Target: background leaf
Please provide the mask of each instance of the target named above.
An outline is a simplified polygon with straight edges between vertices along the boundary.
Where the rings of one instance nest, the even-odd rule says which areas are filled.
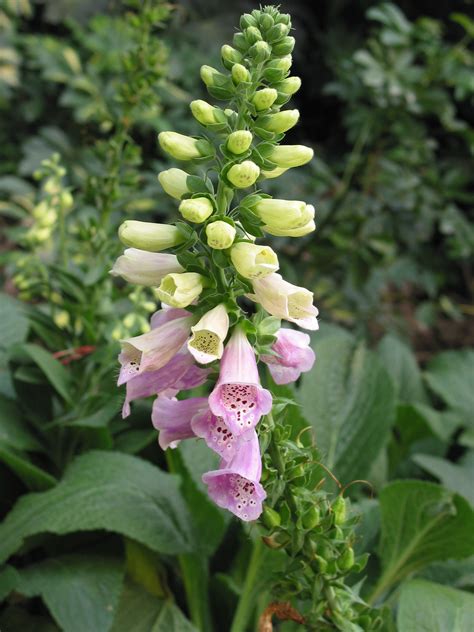
[[[26,537],[39,533],[67,534],[75,531],[103,529],[123,534],[144,544],[153,550],[170,554],[193,550],[194,544],[191,532],[191,518],[179,492],[179,481],[176,477],[163,472],[145,461],[129,455],[94,451],[77,458],[70,466],[61,482],[52,490],[42,493],[23,496],[0,526],[0,560],[5,560],[20,547]]]
[[[397,620],[399,632],[471,632],[474,619],[474,595],[466,592],[443,586],[423,580],[412,580],[402,587]]]
[[[107,632],[110,628],[117,607],[122,585],[124,566],[123,561],[110,557],[95,555],[83,555],[78,554],[59,556],[39,563],[21,570],[18,591],[30,597],[41,596],[57,623],[64,632],[82,632],[89,630],[96,632]]]
[[[460,351],[446,351],[436,356],[429,364],[425,377],[431,389],[444,400],[447,405],[462,412],[467,419],[472,419],[472,412],[474,408],[474,350],[464,350]]]
[[[397,399],[403,402],[421,402],[426,401],[426,396],[422,380],[422,376],[414,355],[410,348],[397,337],[392,334],[387,334],[381,341],[378,347],[378,353],[384,366],[392,378],[395,387]]]
[[[379,549],[383,572],[377,586],[370,597],[373,600],[409,574],[419,570],[434,561],[452,558],[457,559],[474,554],[474,511],[464,499],[435,484],[419,481],[396,481],[386,486],[380,494],[382,534]]]
[[[445,487],[465,497],[474,506],[474,451],[466,454],[463,460],[458,464],[454,464],[445,459],[433,456],[421,454],[414,455],[412,458],[417,464],[442,482]]]
[[[160,600],[132,582],[127,582],[124,587],[119,604],[118,612],[110,632],[123,632],[127,631],[140,632],[197,632],[196,628],[188,621],[173,602]]]
[[[12,297],[4,293],[0,293],[0,322],[2,326],[2,333],[0,343],[0,348],[6,349],[14,344],[23,342],[26,338],[29,328],[29,324],[21,303]]]
[[[325,337],[316,347],[317,361],[313,370],[303,375],[300,392],[304,415],[315,429],[317,446],[322,453],[325,463],[344,484],[367,475],[373,462],[387,441],[395,416],[395,393],[392,381],[375,354],[362,345],[358,345],[352,336],[346,334]]]
[[[72,402],[72,396],[70,392],[69,375],[65,368],[47,351],[38,345],[32,344],[26,344],[21,347],[30,357],[41,370],[58,393],[68,402]]]

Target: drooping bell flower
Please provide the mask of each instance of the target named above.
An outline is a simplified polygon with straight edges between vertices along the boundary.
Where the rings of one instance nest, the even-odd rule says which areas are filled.
[[[198,298],[203,289],[203,284],[205,280],[203,276],[197,273],[189,272],[184,272],[180,273],[173,273],[169,274],[163,278],[159,287],[156,291],[158,298],[164,303],[172,306],[176,308],[184,308],[191,304],[194,300]]]
[[[159,436],[159,445],[164,450],[169,447],[176,448],[180,441],[186,439],[191,438],[195,436],[191,426],[191,422],[194,416],[208,407],[207,398],[192,398],[180,401],[161,396],[158,396],[153,405],[152,414],[152,423],[155,428],[160,431]]]
[[[138,375],[126,383],[126,396],[122,410],[122,417],[125,418],[130,414],[130,403],[134,400],[160,394],[166,392],[176,394],[182,390],[187,390],[198,387],[205,382],[209,374],[209,370],[198,367],[194,364],[194,359],[184,346],[170,361],[161,368],[155,371],[149,371]]]
[[[319,327],[317,319],[318,312],[317,308],[313,305],[313,293],[306,289],[292,284],[286,281],[279,274],[275,273],[262,278],[253,280],[254,294],[247,295],[253,300],[261,304],[264,309],[272,315],[295,323],[299,326],[309,330],[317,330]]]
[[[231,250],[230,254],[232,262],[238,273],[244,277],[251,279],[263,277],[276,271],[280,267],[276,253],[270,247],[266,246],[258,245],[242,241],[234,245]]]
[[[229,318],[225,306],[221,303],[209,311],[191,328],[192,336],[187,344],[189,351],[199,363],[206,364],[221,358],[223,354],[224,348],[223,344],[228,332],[229,326]]]
[[[302,373],[310,370],[315,362],[315,354],[310,346],[310,339],[309,335],[302,332],[290,329],[282,328],[276,334],[277,339],[272,348],[276,355],[265,355],[261,356],[261,360],[267,364],[270,372],[275,383],[279,385],[286,384],[296,381]]]
[[[261,458],[257,434],[253,431],[251,439],[242,443],[240,448],[236,455],[230,462],[222,461],[219,469],[205,473],[202,478],[203,482],[207,485],[210,498],[219,506],[230,511],[239,518],[244,521],[256,520],[262,512],[262,502],[266,498],[266,494],[260,483],[261,469]]]
[[[183,268],[179,263],[176,256],[171,254],[159,253],[150,252],[134,248],[129,248],[124,251],[123,255],[119,256],[114,264],[110,274],[114,276],[120,276],[130,283],[147,286],[158,286],[167,274],[183,272]]]
[[[193,416],[191,427],[195,435],[205,440],[208,447],[221,456],[224,461],[228,462],[232,460],[245,442],[249,441],[252,438],[254,430],[251,430],[239,436],[235,436],[226,425],[222,417],[218,417],[213,414],[209,407]]]
[[[182,316],[182,310],[173,310],[171,314],[166,310],[161,310],[152,320],[152,330],[142,335],[125,339],[121,341],[122,350],[119,356],[121,367],[118,382],[118,387],[144,372],[155,371],[164,367],[181,348],[188,337],[194,320],[193,316]],[[166,318],[171,318],[163,323]]]
[[[261,387],[259,378],[257,365],[254,351],[241,328],[237,326],[225,348],[220,367],[219,378],[214,389],[209,398],[209,405],[214,415],[222,417],[226,425],[234,435],[238,436],[255,427],[262,415],[266,414],[271,410],[272,398],[269,391]]]

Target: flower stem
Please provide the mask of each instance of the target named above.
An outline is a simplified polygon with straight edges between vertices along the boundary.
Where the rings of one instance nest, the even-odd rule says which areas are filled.
[[[207,560],[204,556],[197,554],[180,554],[178,558],[186,595],[186,599],[191,620],[200,632],[212,632],[213,628],[208,594],[209,576]],[[182,474],[182,470],[179,455],[169,448],[165,453],[169,471],[172,473]]]
[[[263,552],[263,544],[259,538],[254,544],[243,588],[233,620],[230,632],[245,632],[249,620],[256,596],[255,586],[257,577],[260,571]]]

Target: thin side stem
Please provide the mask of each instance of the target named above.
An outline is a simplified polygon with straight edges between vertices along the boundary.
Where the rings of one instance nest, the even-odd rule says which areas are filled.
[[[243,588],[233,620],[230,632],[245,632],[254,604],[256,598],[255,589],[256,580],[260,570],[263,552],[263,544],[259,538],[254,544],[252,554],[248,564],[248,568]]]
[[[183,580],[190,619],[201,632],[212,632],[213,628],[212,619],[210,609],[208,589],[209,583],[208,563],[206,558],[198,554],[183,554],[178,556],[178,560],[180,567]],[[165,451],[168,468],[171,473],[181,473],[179,458],[180,457],[169,449]]]

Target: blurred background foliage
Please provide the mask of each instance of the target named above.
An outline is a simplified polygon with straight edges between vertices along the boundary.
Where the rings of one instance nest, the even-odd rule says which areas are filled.
[[[156,174],[165,163],[155,143],[158,131],[197,132],[187,107],[192,98],[207,98],[198,77],[201,63],[219,66],[219,46],[230,39],[240,14],[255,7],[248,1],[184,0],[175,5],[149,0],[0,0],[0,262],[4,287],[0,311],[0,516],[8,516],[0,529],[0,564],[14,554],[13,564],[0,566],[0,599],[10,596],[0,619],[1,632],[12,630],[128,630],[137,613],[148,613],[143,630],[193,630],[168,597],[173,591],[185,612],[182,581],[173,555],[192,555],[211,564],[214,617],[225,624],[243,585],[248,549],[241,529],[205,500],[199,481],[204,456],[182,448],[172,470],[181,475],[182,493],[175,478],[152,467],[146,460],[167,467],[149,424],[149,403],[138,404],[126,423],[119,418],[120,398],[115,389],[117,340],[146,330],[149,314],[157,308],[153,291],[127,288],[107,275],[119,247],[115,229],[127,216],[173,222],[176,211],[157,183]],[[318,366],[298,384],[300,408],[290,405],[288,417],[302,414],[314,428],[325,463],[344,484],[366,477],[374,489],[350,488],[355,507],[364,514],[358,549],[372,552],[363,593],[377,603],[388,595],[390,606],[400,598],[398,627],[409,632],[415,609],[443,603],[446,612],[472,613],[473,603],[463,596],[474,587],[472,484],[474,459],[473,342],[474,63],[474,6],[470,0],[372,2],[291,0],[281,7],[292,14],[297,40],[293,68],[304,84],[292,103],[301,111],[301,122],[286,140],[312,145],[317,155],[312,165],[262,185],[273,195],[315,203],[317,232],[306,239],[278,239],[284,277],[314,290],[324,326],[315,338]],[[393,504],[412,513],[414,529],[394,545],[399,524],[388,515]],[[143,518],[134,507],[144,484],[159,509]],[[438,518],[445,528],[428,552],[420,547],[418,533],[436,534]],[[424,500],[438,511],[435,522],[415,513]],[[83,596],[74,610],[74,585],[64,582],[72,568]],[[97,483],[97,499],[82,498],[85,481]],[[175,533],[159,510],[160,502],[182,528]],[[122,591],[125,558],[128,576],[146,588],[145,592],[129,581]],[[204,518],[195,525],[190,513],[198,502]],[[410,580],[394,598],[392,590],[416,572],[421,579]],[[126,496],[113,514],[114,495]],[[464,590],[460,596],[432,582]],[[92,619],[83,620],[86,602]],[[103,529],[120,535],[104,538]]]

